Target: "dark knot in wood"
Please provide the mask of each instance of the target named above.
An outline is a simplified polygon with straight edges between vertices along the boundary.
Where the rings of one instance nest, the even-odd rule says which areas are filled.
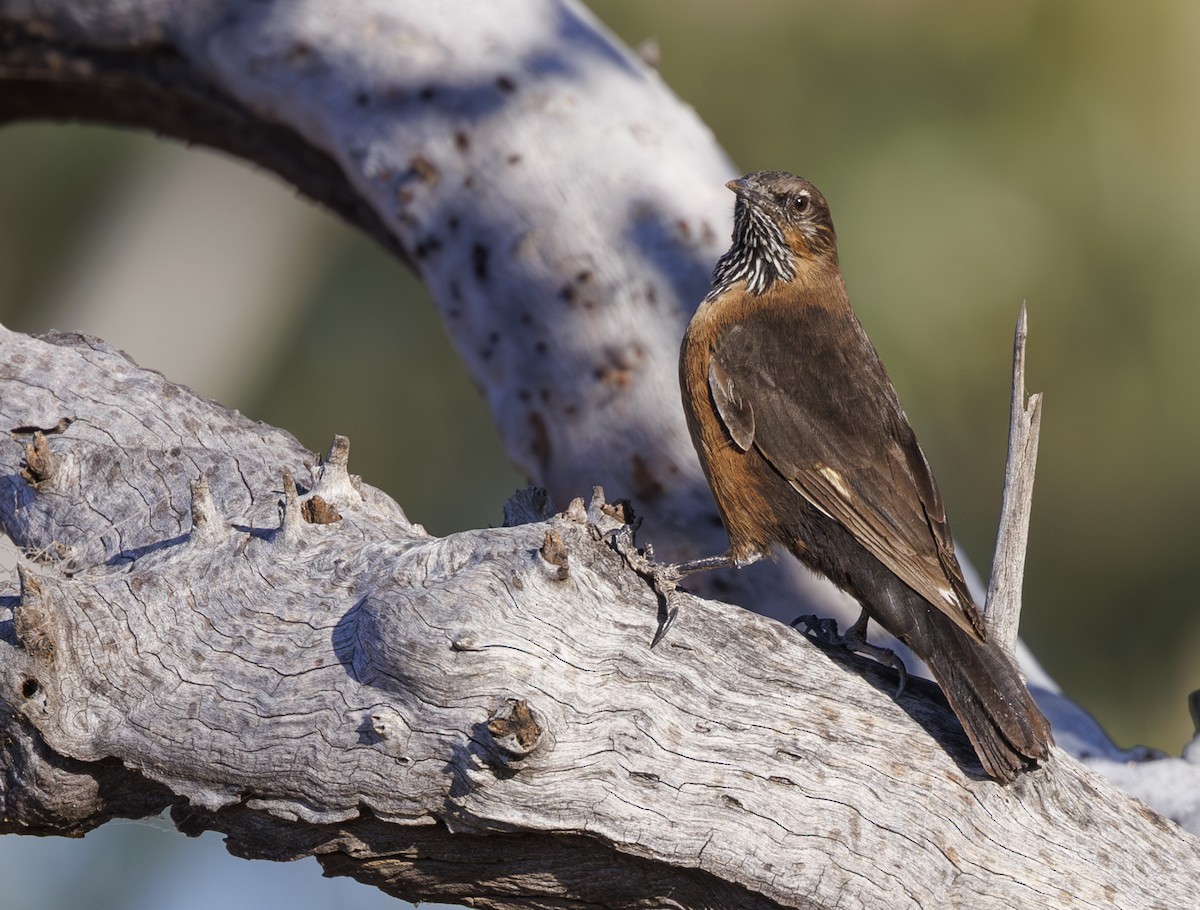
[[[535,748],[541,737],[543,732],[527,700],[510,698],[488,719],[487,728],[499,749],[508,755],[520,757],[530,754]]]
[[[560,533],[555,529],[551,529],[545,532],[544,541],[538,552],[547,565],[556,569],[552,576],[557,580],[566,580],[569,574],[568,553],[566,545]]]
[[[340,521],[342,517],[335,507],[319,495],[314,494],[301,504],[301,515],[306,522],[316,524],[328,524]]]

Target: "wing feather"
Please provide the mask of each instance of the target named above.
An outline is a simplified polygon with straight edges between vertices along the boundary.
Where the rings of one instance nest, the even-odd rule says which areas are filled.
[[[709,387],[719,415],[734,442],[744,451],[752,446],[815,508],[845,527],[865,548],[912,589],[978,639],[985,636],[982,618],[967,590],[954,551],[942,501],[931,472],[875,350],[850,310],[814,307],[766,307],[725,330],[715,341],[709,372]]]
[[[755,421],[753,408],[749,401],[742,397],[732,378],[723,368],[716,357],[710,360],[708,379],[711,395],[722,422],[733,440],[742,451],[747,451],[754,442]]]

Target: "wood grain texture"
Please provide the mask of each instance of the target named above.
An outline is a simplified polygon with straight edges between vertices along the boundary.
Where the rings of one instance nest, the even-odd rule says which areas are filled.
[[[724,184],[735,172],[709,130],[645,63],[573,0],[532,0],[480,5],[465,17],[454,4],[362,0],[353,4],[147,0],[113,6],[82,0],[0,2],[0,120],[55,117],[131,125],[221,149],[264,167],[375,238],[414,270],[428,288],[466,370],[485,395],[509,459],[561,505],[596,483],[634,502],[662,558],[683,559],[723,552],[727,543],[682,419],[674,367],[686,319],[707,290],[711,270],[728,237],[732,204]],[[846,597],[787,561],[719,578],[724,597],[781,616],[844,609]]]
[[[1015,649],[1018,636],[1024,569],[1032,507],[1032,496],[1042,410],[1042,396],[1037,392],[1026,397],[1025,376],[1025,350],[1028,334],[1027,310],[1022,304],[1015,333],[1008,447],[999,527],[987,595],[986,610],[989,635],[1011,654]]]
[[[331,872],[350,874],[400,895],[501,907],[578,903],[614,906],[957,907],[1191,907],[1197,899],[1195,840],[1064,755],[1007,788],[984,779],[954,718],[931,684],[894,703],[891,679],[865,661],[824,653],[783,625],[733,607],[679,593],[680,616],[663,645],[649,649],[658,607],[652,590],[606,542],[621,522],[581,503],[545,521],[433,538],[411,524],[391,500],[347,473],[348,443],[338,439],[323,466],[286,434],[253,422],[142,370],[103,343],[73,335],[33,339],[7,332],[0,336],[0,426],[19,429],[0,440],[0,522],[26,551],[20,590],[0,601],[0,702],[3,832],[79,833],[111,816],[143,817],[169,805],[183,831],[226,830],[235,853],[277,859],[316,854]],[[304,521],[301,503],[318,494],[342,516],[329,524]],[[41,445],[38,477],[27,477],[29,451]]]
[[[1027,888],[1064,903],[1078,876],[1085,906],[1193,906],[1194,848],[1138,805],[1064,761],[1027,795],[994,795],[965,771],[970,752],[937,698],[890,703],[891,680],[773,630],[750,655],[734,646],[761,621],[680,595],[681,625],[661,647],[700,657],[660,680],[635,659],[604,675],[581,670],[572,684],[539,675],[560,651],[580,660],[555,631],[579,609],[605,616],[570,647],[622,661],[649,641],[658,605],[638,581],[611,567],[580,509],[540,527],[430,540],[386,496],[331,469],[318,493],[317,459],[289,435],[200,401],[96,341],[65,336],[39,341],[0,337],[3,531],[27,549],[26,594],[0,598],[2,830],[76,836],[113,816],[142,817],[168,805],[185,830],[226,829],[237,852],[275,858],[321,853],[326,866],[410,895],[495,905],[759,905],[779,891],[787,904],[1002,906],[1018,887],[991,879],[1030,871]],[[726,236],[730,203],[720,185],[734,173],[707,129],[657,77],[572,0],[516,0],[453,17],[451,5],[373,0],[347,4],[148,0],[106,5],[76,0],[10,0],[0,4],[0,119],[88,117],[212,145],[264,166],[369,233],[421,273],[469,370],[486,393],[509,454],[564,504],[597,481],[633,501],[662,557],[719,553],[725,541],[680,418],[673,372],[676,342]],[[382,640],[364,661],[371,678],[311,704],[299,694],[309,679],[331,684],[352,665],[320,649],[386,618],[388,597],[449,628],[449,613],[474,629],[543,644],[457,650],[462,668],[494,658],[504,679],[457,690],[445,655],[433,685],[450,700],[428,710],[462,713],[450,734],[414,715],[418,743],[461,746],[427,759],[461,784],[446,797],[414,796],[413,825],[373,815],[416,791],[397,781],[441,778],[403,763],[412,731],[395,705],[410,678]],[[478,790],[509,801],[522,787],[553,798],[559,777],[521,777],[522,766],[470,757],[520,743],[522,700],[535,720],[556,705],[592,704],[571,688],[603,678],[608,707],[586,721],[597,741],[577,747],[581,795],[562,812],[572,830],[519,827],[498,838]],[[1119,749],[1066,697],[1039,690],[1061,744],[1199,831],[1197,749],[1169,761]],[[722,578],[723,597],[783,616],[836,609],[843,599],[788,561]],[[634,776],[619,763],[630,735],[604,737],[609,720],[640,738],[649,716],[682,729],[712,713],[719,736],[693,731],[696,782],[674,769],[679,750],[647,739]],[[729,840],[725,786],[699,774],[712,764],[749,788],[771,783],[757,809],[792,821],[762,824],[762,840]],[[511,579],[533,569],[550,529],[562,538],[569,575],[527,616]],[[783,745],[791,773],[741,762],[818,720],[812,752]],[[698,812],[716,833],[702,851],[675,851],[674,830]],[[282,525],[317,494],[342,517],[330,523]],[[513,504],[511,523],[547,520],[544,495]],[[623,835],[615,810],[629,802],[649,818]],[[214,767],[166,741],[186,731]],[[876,871],[873,851],[883,840],[897,849]],[[358,725],[354,750],[344,751],[348,718]],[[170,663],[131,636],[136,627]],[[299,485],[293,509],[283,472]],[[394,751],[392,768],[371,751]]]

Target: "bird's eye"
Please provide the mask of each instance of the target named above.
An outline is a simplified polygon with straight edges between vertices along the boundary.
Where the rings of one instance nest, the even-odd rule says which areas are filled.
[[[808,210],[810,203],[810,196],[801,192],[794,197],[793,204],[796,211],[802,213]]]

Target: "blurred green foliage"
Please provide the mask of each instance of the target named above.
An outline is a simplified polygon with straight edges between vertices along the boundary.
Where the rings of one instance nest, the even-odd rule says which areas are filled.
[[[1193,467],[1200,447],[1200,371],[1194,351],[1200,332],[1200,258],[1195,253],[1200,171],[1195,166],[1200,126],[1200,7],[1168,0],[1141,3],[1023,0],[1000,4],[850,0],[842,3],[695,0],[685,4],[600,0],[591,9],[629,43],[657,38],[663,79],[703,117],[741,171],[781,167],[814,179],[832,203],[851,298],[889,368],[943,488],[957,535],[985,572],[994,535],[1004,455],[1012,328],[1022,300],[1030,310],[1029,385],[1046,399],[1022,633],[1054,677],[1120,740],[1176,750],[1190,734],[1184,695],[1200,685],[1200,626],[1191,588],[1200,482]],[[483,404],[458,364],[419,285],[371,244],[329,219],[320,241],[322,278],[306,289],[290,342],[259,385],[228,404],[291,430],[315,450],[340,431],[354,442],[352,469],[388,491],[433,532],[499,522],[503,499],[520,480],[505,462]],[[90,224],[161,147],[147,139],[107,131],[23,126],[0,131],[0,318],[17,329],[42,330],[37,306],[88,235]]]

